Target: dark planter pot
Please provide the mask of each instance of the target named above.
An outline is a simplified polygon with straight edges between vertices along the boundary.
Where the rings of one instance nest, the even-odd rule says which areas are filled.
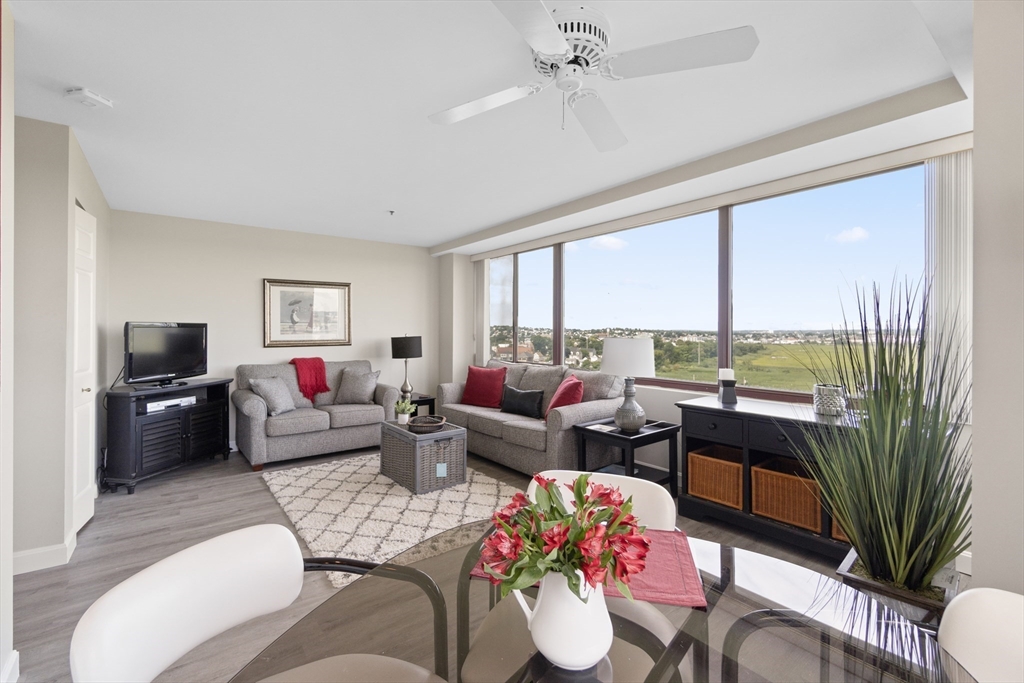
[[[843,583],[859,590],[883,596],[923,610],[930,616],[940,619],[946,606],[956,593],[955,587],[951,589],[937,585],[944,593],[944,599],[940,601],[928,598],[920,594],[907,590],[903,590],[881,582],[854,574],[851,570],[858,557],[856,550],[851,548],[836,572],[841,578]],[[913,615],[913,619],[927,622],[932,619]]]

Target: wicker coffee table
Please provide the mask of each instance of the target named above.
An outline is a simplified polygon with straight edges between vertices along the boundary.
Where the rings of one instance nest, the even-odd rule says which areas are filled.
[[[380,472],[417,495],[464,483],[466,479],[466,429],[446,423],[442,430],[427,434],[415,434],[409,431],[407,425],[400,425],[395,422],[382,422]]]

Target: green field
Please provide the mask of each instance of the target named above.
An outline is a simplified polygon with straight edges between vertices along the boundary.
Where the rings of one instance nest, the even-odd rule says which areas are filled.
[[[824,363],[829,347],[813,344],[780,345],[776,344],[757,344],[755,349],[742,353],[745,349],[740,346],[734,351],[733,367],[736,373],[737,385],[810,392],[816,382],[807,367],[816,356],[819,365]],[[699,365],[695,363],[680,363],[657,368],[657,376],[694,381],[717,382],[717,358],[704,359]]]

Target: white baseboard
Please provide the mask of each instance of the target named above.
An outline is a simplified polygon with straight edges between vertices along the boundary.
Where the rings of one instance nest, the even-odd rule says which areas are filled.
[[[73,532],[66,538],[64,543],[26,550],[18,551],[13,554],[13,574],[17,575],[61,565],[68,563],[77,545],[77,535]]]
[[[10,655],[0,674],[0,683],[16,683],[20,675],[20,663],[19,652],[13,649]]]
[[[238,450],[237,445],[235,441],[229,441],[229,447],[230,451],[235,452],[239,451]]]
[[[955,567],[957,571],[964,574],[971,575],[971,568],[972,555],[970,551],[966,551],[957,557],[955,563]]]

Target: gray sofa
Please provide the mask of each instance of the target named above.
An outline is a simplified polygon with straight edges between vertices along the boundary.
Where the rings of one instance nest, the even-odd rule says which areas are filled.
[[[236,444],[256,472],[260,471],[265,463],[334,452],[380,445],[382,420],[395,420],[395,404],[401,396],[397,388],[382,384],[376,386],[373,404],[334,404],[343,373],[347,369],[361,374],[372,371],[369,361],[325,362],[327,380],[330,390],[316,395],[312,402],[300,393],[295,368],[292,364],[240,365],[237,369],[237,389],[230,395],[236,408]],[[280,377],[288,387],[297,409],[268,418],[267,403],[250,389],[250,379]]]
[[[465,383],[446,383],[438,386],[438,412],[450,422],[467,429],[467,450],[478,455],[527,474],[550,469],[577,469],[577,438],[572,426],[580,423],[613,417],[622,400],[623,378],[591,371],[582,371],[564,367],[506,363],[491,359],[486,367],[506,367],[506,384],[522,390],[544,390],[542,412],[546,413],[553,394],[564,378],[574,374],[584,382],[583,403],[556,408],[544,420],[503,412],[496,408],[485,408],[461,403]],[[621,455],[616,449],[592,443],[588,445],[587,467],[592,470],[621,460]]]

